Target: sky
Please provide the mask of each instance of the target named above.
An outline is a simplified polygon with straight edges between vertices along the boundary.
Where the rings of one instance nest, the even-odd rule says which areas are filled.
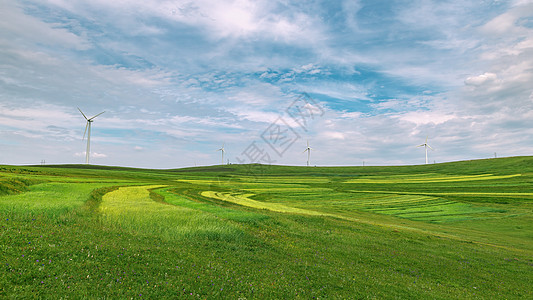
[[[140,0],[0,0],[0,164],[85,164],[85,120],[78,107],[89,117],[105,112],[92,122],[90,164],[163,169],[222,164],[221,147],[225,148],[224,163],[256,163],[294,165],[307,165],[307,142],[311,148],[310,165],[408,165],[425,163],[425,149],[418,146],[427,140],[432,149],[428,153],[430,163],[533,154],[533,1],[529,0],[456,0],[350,0],[329,1],[245,0],[150,1]]]

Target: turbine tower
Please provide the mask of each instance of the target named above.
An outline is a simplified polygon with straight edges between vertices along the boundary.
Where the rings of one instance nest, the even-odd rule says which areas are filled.
[[[78,109],[86,120],[87,122],[84,134],[83,139],[85,138],[85,134],[87,134],[87,139],[86,158],[86,164],[89,164],[90,150],[90,142],[91,128],[91,124],[96,117],[104,113],[105,111],[98,114],[90,118],[87,118],[85,114],[83,113],[79,107],[78,108]]]
[[[221,151],[222,159],[221,161],[223,166],[224,162],[224,154],[225,150],[224,147],[225,143],[223,143],[222,147],[216,151]]]
[[[307,166],[311,165],[310,164],[310,154],[312,149],[309,145],[309,141],[307,139],[307,148],[301,153],[305,153],[307,151],[308,153]]]
[[[427,143],[428,137],[426,137],[425,143],[417,146],[418,147],[425,147],[425,164],[428,164],[428,148],[432,150],[435,150]]]

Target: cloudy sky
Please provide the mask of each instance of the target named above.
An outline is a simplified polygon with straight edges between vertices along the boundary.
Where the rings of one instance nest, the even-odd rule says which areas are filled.
[[[277,0],[199,0],[195,1],[163,0],[0,0],[0,164],[38,164],[44,159],[47,164],[84,163],[86,140],[82,140],[86,123],[77,106],[89,117],[105,112],[94,120],[91,138],[91,164],[160,168],[171,168],[222,163],[219,148],[225,145],[225,162],[239,163],[259,162],[305,166],[307,141],[311,144],[311,165],[385,165],[424,164],[424,149],[415,147],[429,138],[429,160],[438,162],[533,154],[533,1],[393,0],[295,1]]]

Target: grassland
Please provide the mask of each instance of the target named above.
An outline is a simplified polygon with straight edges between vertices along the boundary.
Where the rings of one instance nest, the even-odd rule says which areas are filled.
[[[389,167],[332,167],[326,168],[247,165],[218,166],[170,170],[150,170],[76,165],[22,167],[0,166],[0,298],[239,298],[254,299],[277,298],[372,298],[437,299],[463,298],[484,299],[528,299],[533,298],[533,212],[533,157],[517,157],[419,166]]]

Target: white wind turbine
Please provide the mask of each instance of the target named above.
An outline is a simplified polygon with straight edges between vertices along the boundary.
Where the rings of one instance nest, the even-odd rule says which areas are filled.
[[[417,146],[418,147],[425,147],[425,164],[428,164],[428,148],[432,150],[435,150],[427,143],[428,137],[426,137],[425,143]]]
[[[222,166],[224,163],[224,154],[225,150],[224,147],[225,143],[223,143],[222,147],[216,151],[221,151],[222,158],[221,162],[222,160]]]
[[[301,153],[305,153],[307,150],[308,154],[307,165],[308,167],[310,163],[310,154],[312,149],[309,145],[309,141],[307,139],[307,148]]]
[[[87,139],[86,158],[86,164],[89,164],[90,148],[90,142],[91,128],[91,124],[96,117],[104,113],[105,111],[98,114],[90,118],[87,118],[85,114],[83,113],[79,107],[78,108],[78,109],[84,117],[85,118],[87,122],[84,134],[83,139],[85,138],[85,134],[87,134]]]

